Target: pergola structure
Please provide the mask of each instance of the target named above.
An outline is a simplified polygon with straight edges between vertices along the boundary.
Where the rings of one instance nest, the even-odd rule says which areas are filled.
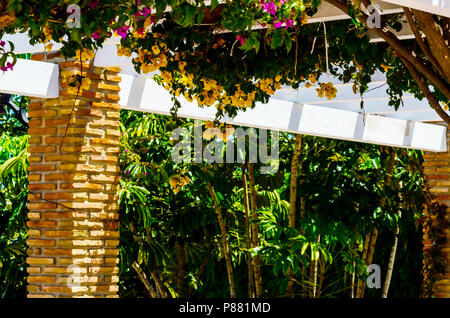
[[[170,94],[152,79],[152,74],[143,75],[135,72],[130,59],[116,55],[118,38],[111,38],[96,54],[93,71],[86,76],[94,82],[93,88],[82,94],[78,100],[68,98],[61,84],[61,74],[73,74],[81,64],[74,60],[66,61],[54,52],[44,53],[44,44],[30,45],[26,34],[17,34],[3,37],[15,43],[16,53],[34,53],[32,60],[19,59],[13,71],[0,74],[0,92],[32,97],[29,108],[30,126],[30,170],[29,239],[29,295],[33,297],[66,296],[86,296],[113,297],[117,295],[117,269],[118,221],[116,195],[118,176],[117,155],[119,151],[118,112],[120,108],[168,115],[173,104]],[[424,150],[429,152],[427,167],[431,180],[440,180],[438,184],[431,183],[445,199],[450,199],[448,174],[447,135],[446,126],[439,124],[440,119],[425,99],[421,101],[410,95],[403,96],[404,106],[397,111],[388,105],[389,97],[385,90],[386,78],[381,72],[373,76],[367,93],[363,96],[364,106],[361,110],[361,97],[353,93],[351,84],[345,84],[332,77],[323,79],[332,82],[338,90],[337,97],[330,101],[318,98],[314,87],[302,87],[295,89],[284,87],[275,93],[267,104],[258,104],[233,118],[224,117],[220,120],[229,124],[376,144]],[[383,14],[401,13],[405,6],[450,17],[450,0],[384,0],[375,2],[380,5]],[[181,106],[177,116],[205,120],[215,120],[216,108],[203,108],[180,97]],[[324,3],[317,13],[307,22],[314,23],[350,18],[338,9]],[[397,35],[401,39],[415,38],[407,24]],[[443,290],[450,293],[448,279]],[[374,43],[382,40],[371,36]]]

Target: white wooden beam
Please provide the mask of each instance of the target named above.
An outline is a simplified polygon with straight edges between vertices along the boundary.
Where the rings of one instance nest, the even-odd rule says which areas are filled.
[[[446,135],[446,126],[427,124],[373,115],[365,116],[359,112],[349,111],[314,105],[302,104],[271,98],[267,104],[258,103],[254,109],[249,109],[244,112],[240,112],[233,118],[226,116],[220,120],[227,123],[241,126],[258,128],[353,141],[438,152],[447,150]],[[151,79],[145,79],[130,75],[122,74],[121,95],[120,106],[125,109],[169,115],[173,104],[169,93]],[[181,107],[178,111],[178,116],[188,118],[204,120],[214,120],[216,112],[215,107],[198,107],[197,102],[189,102],[180,96]]]
[[[59,69],[57,64],[34,61],[22,59],[18,59],[13,71],[0,72],[0,92],[3,93],[20,95],[41,98],[54,98],[59,96]]]
[[[450,0],[381,0],[386,3],[390,3],[399,6],[403,6],[415,9],[426,12],[429,12],[441,16],[450,17]]]

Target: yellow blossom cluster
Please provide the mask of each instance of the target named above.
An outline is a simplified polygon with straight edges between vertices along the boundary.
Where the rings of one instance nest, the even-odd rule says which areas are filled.
[[[143,73],[149,73],[159,69],[167,66],[168,62],[167,47],[165,43],[161,41],[157,41],[157,43],[152,46],[150,50],[139,48],[138,51],[138,56],[133,60],[140,63],[140,67]]]
[[[205,127],[206,129],[204,133],[203,131],[203,138],[207,140],[211,140],[212,138],[217,137],[217,139],[226,142],[229,140],[235,131],[235,130],[232,125],[225,125],[224,123],[218,126],[215,126],[214,122],[210,121],[205,122]],[[225,130],[224,132],[222,131]]]
[[[43,33],[45,37],[45,40],[40,42],[46,44],[44,48],[47,51],[51,51],[53,47],[53,45],[52,43],[48,43],[52,40],[52,30],[49,25],[50,24],[46,24],[43,29]]]
[[[230,97],[232,106],[235,106],[243,108],[252,106],[253,103],[255,99],[256,92],[254,91],[247,94],[241,90],[240,84],[236,84],[237,90],[236,90],[234,95]],[[227,101],[226,97],[224,101]]]
[[[170,178],[169,183],[172,188],[174,193],[176,194],[180,191],[182,187],[190,183],[190,182],[189,178],[185,175],[175,175]]]
[[[327,83],[319,83],[319,88],[316,89],[320,98],[327,97],[328,100],[330,100],[336,97],[337,90],[331,82]]]
[[[254,85],[263,91],[265,93],[269,95],[272,95],[276,92],[274,91],[281,88],[281,82],[282,76],[280,75],[276,75],[274,79],[270,78],[261,79]]]
[[[317,76],[316,72],[315,74],[310,74],[308,77],[308,82],[306,82],[305,87],[308,88],[312,86],[317,82],[316,76]],[[303,80],[303,77],[300,78]]]
[[[63,82],[67,83],[68,87],[67,89],[68,93],[72,95],[76,95],[80,94],[85,90],[89,90],[91,84],[91,80],[85,77],[77,76],[71,76],[69,79],[63,78]]]
[[[117,50],[117,55],[120,56],[131,57],[132,53],[131,50],[122,46],[119,46]]]

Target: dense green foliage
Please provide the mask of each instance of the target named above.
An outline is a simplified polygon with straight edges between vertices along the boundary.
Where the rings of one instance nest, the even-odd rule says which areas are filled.
[[[356,276],[364,278],[366,265],[360,259],[365,235],[376,226],[380,233],[373,261],[385,271],[396,225],[400,226],[400,240],[390,295],[397,297],[416,297],[420,294],[421,280],[421,230],[416,221],[421,214],[425,196],[419,167],[422,161],[420,151],[397,150],[392,186],[387,187],[384,182],[389,150],[383,147],[309,137],[305,137],[305,149],[302,156],[303,174],[299,176],[298,201],[305,199],[305,217],[299,218],[295,229],[288,228],[290,165],[292,155],[293,137],[282,133],[280,143],[280,170],[274,175],[256,175],[260,240],[261,246],[251,252],[261,255],[264,296],[276,297],[285,295],[288,269],[292,268],[300,281],[302,267],[308,268],[318,258],[320,290],[317,297],[349,297],[349,280],[356,267]],[[123,297],[147,294],[131,266],[135,260],[152,277],[162,281],[169,295],[176,297],[181,290],[184,297],[192,287],[192,297],[229,297],[223,250],[219,240],[221,236],[214,212],[214,206],[207,189],[207,183],[212,182],[226,222],[238,298],[247,296],[247,254],[242,184],[242,166],[238,164],[201,164],[189,162],[176,165],[169,156],[173,145],[170,141],[172,130],[179,126],[192,127],[191,121],[166,119],[156,115],[140,115],[134,112],[122,112],[123,127],[121,164],[123,188],[120,197],[121,229],[121,292]],[[176,194],[168,181],[175,175],[185,175],[190,179]],[[310,291],[311,279],[308,275],[296,285],[296,295]],[[379,297],[379,289],[368,292],[369,297]],[[383,197],[387,198],[385,206],[379,205]],[[184,266],[180,267],[180,257],[183,257]],[[184,249],[184,256],[180,256],[180,247]],[[184,282],[179,290],[178,282]],[[181,271],[183,280],[178,280]],[[400,210],[403,217],[397,217]]]
[[[366,277],[365,266],[360,257],[365,235],[376,226],[380,232],[373,263],[381,265],[383,279],[396,225],[400,226],[399,246],[389,296],[394,297],[416,297],[420,294],[422,257],[421,230],[416,220],[421,214],[425,198],[420,168],[421,152],[397,149],[392,187],[386,187],[384,180],[390,151],[386,148],[376,146],[311,137],[304,137],[304,150],[300,157],[303,172],[298,179],[298,201],[304,200],[304,212],[301,203],[297,204],[297,228],[288,228],[290,167],[292,155],[293,136],[281,133],[279,171],[273,175],[261,175],[256,168],[257,208],[260,246],[251,250],[253,255],[260,254],[264,296],[277,297],[285,295],[290,267],[296,276],[295,295],[310,297],[312,278],[309,271],[317,258],[317,297],[349,297],[352,273],[361,278]],[[122,172],[120,196],[120,292],[122,297],[149,297],[148,293],[132,266],[134,262],[138,263],[152,285],[161,282],[167,297],[230,297],[219,225],[213,203],[207,188],[208,181],[213,186],[226,224],[237,297],[247,297],[247,242],[242,184],[242,164],[174,163],[170,156],[175,142],[170,138],[173,130],[181,126],[188,128],[194,123],[189,120],[175,119],[162,116],[123,111],[120,164]],[[26,136],[11,136],[3,135],[1,139],[0,244],[0,284],[1,297],[25,297],[26,212]],[[379,297],[379,290],[367,290],[367,297]],[[387,198],[384,208],[379,205],[383,197]],[[308,275],[302,274],[302,268],[308,268]],[[398,211],[402,211],[402,217],[398,219]]]

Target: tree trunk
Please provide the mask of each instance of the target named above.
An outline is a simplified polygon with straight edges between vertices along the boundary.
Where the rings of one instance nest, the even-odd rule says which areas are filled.
[[[303,136],[300,134],[296,134],[295,142],[291,164],[290,189],[290,199],[289,222],[289,227],[295,228],[296,211],[297,193],[297,179],[299,167],[299,155],[301,151],[302,147]],[[289,279],[287,289],[287,297],[294,298],[294,274],[289,267],[288,274]]]
[[[147,278],[145,273],[144,272],[140,267],[138,263],[135,260],[132,265],[133,268],[136,272],[146,288],[152,298],[160,298],[156,291],[150,282]]]
[[[243,163],[241,167],[242,171],[243,191],[244,204],[245,212],[245,230],[247,239],[246,246],[249,251],[247,253],[248,280],[248,298],[255,298],[254,283],[254,279],[252,259],[251,251],[250,251],[252,244],[252,238],[250,226],[249,200],[248,193],[248,189],[246,171],[245,163]]]
[[[257,207],[256,200],[256,192],[254,174],[254,167],[252,163],[248,163],[249,180],[250,192],[251,210],[252,222],[252,248],[255,248],[259,246],[258,229],[258,216],[256,212]],[[256,297],[258,298],[262,296],[262,279],[260,271],[260,258],[257,254],[253,259],[253,268],[254,272],[255,284]]]
[[[396,254],[398,242],[399,228],[398,224],[396,227],[393,245],[391,249],[388,264],[385,280],[384,284],[382,289],[381,298],[387,298],[388,293],[392,276],[393,270]],[[399,215],[401,215],[401,213],[399,210]]]
[[[394,171],[394,165],[396,157],[396,148],[390,148],[390,152],[388,164],[386,170],[385,181],[384,183],[386,188],[391,187],[392,178]],[[365,261],[367,265],[372,264],[376,243],[378,235],[378,229],[375,227],[372,232],[368,251],[367,255],[367,259]],[[360,293],[358,298],[363,298],[365,290],[366,284],[364,281],[361,285]],[[386,198],[387,197],[383,196],[380,201],[380,207],[384,207],[386,203]]]
[[[161,296],[161,298],[167,298],[168,296],[165,290],[165,288],[162,282],[159,277],[159,275],[157,271],[151,271],[150,273],[152,277],[153,281],[154,280],[159,293]]]
[[[14,23],[15,19],[15,12],[6,12],[8,8],[9,2],[9,0],[0,0],[0,30],[9,26]]]
[[[364,242],[364,246],[363,250],[362,261],[364,261],[367,265],[367,257],[369,246],[371,240],[372,232],[371,232],[367,234]],[[359,279],[357,283],[356,298],[361,298],[362,289],[364,288],[365,284],[365,283],[363,280]]]
[[[350,294],[350,298],[355,298],[355,282],[356,272],[355,265],[355,261],[352,262],[353,273],[350,274],[351,278],[350,281],[351,287]]]
[[[226,264],[228,278],[230,291],[230,298],[236,298],[233,270],[230,254],[229,246],[227,236],[227,232],[224,220],[223,221],[222,213],[221,209],[217,201],[214,189],[210,182],[208,182],[207,185],[212,201],[213,201],[218,220],[222,238],[222,246],[224,253]]]
[[[315,259],[312,263],[311,270],[310,268],[310,273],[312,280],[312,289],[310,295],[312,298],[316,298],[317,296],[317,292],[318,266],[318,259]],[[320,235],[319,235],[316,241],[317,242],[319,243],[321,238]]]
[[[178,298],[183,298],[183,289],[184,273],[185,253],[185,248],[184,244],[180,244],[179,246],[178,265],[177,285],[178,293]]]

